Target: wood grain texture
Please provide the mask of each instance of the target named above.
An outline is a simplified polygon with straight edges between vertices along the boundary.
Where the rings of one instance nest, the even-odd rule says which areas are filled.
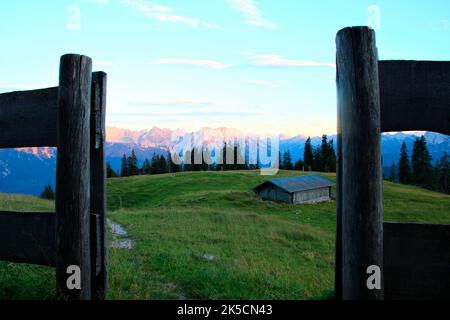
[[[342,200],[343,202],[342,195],[342,140],[340,122],[341,124],[341,119],[340,108],[338,108],[337,119],[337,150],[336,183],[336,225],[335,248],[335,300],[343,300],[342,276],[343,278],[342,271]]]
[[[0,94],[0,148],[40,147],[47,146],[53,147],[57,145],[57,120],[58,98],[58,87],[28,91],[22,91]]]
[[[366,272],[367,268],[372,265],[383,266],[383,231],[381,150],[380,111],[379,92],[378,61],[374,30],[364,27],[342,29],[337,35],[337,82],[342,150],[342,174],[340,186],[342,194],[342,228],[342,292],[344,300],[375,299],[383,299],[383,290],[368,290],[366,283],[368,276]]]
[[[391,300],[447,300],[450,296],[450,251],[448,247],[450,240],[450,225],[442,225],[406,224],[396,223],[384,223],[384,258],[385,280],[385,298]]]
[[[381,128],[382,132],[398,131],[410,131],[414,130],[423,131],[433,131],[448,135],[450,134],[450,62],[432,61],[379,61],[379,68],[380,93],[381,111]]]
[[[60,71],[58,123],[58,139],[56,209],[57,215],[56,225],[57,245],[57,263],[56,267],[57,287],[60,298],[74,300],[83,300],[91,298],[91,272],[90,249],[90,219],[89,215],[90,203],[90,113],[92,74],[91,76],[92,62],[90,58],[78,55],[66,55],[61,58]],[[68,267],[73,265],[80,267],[81,271],[81,290],[69,290],[66,285],[67,280],[69,276],[66,272]]]
[[[92,246],[98,245],[98,253],[96,257],[96,267],[92,274],[92,299],[103,300],[107,298],[108,284],[107,231],[106,181],[105,148],[106,131],[105,128],[106,106],[107,74],[101,72],[97,72],[93,74],[92,84],[91,107],[91,151],[90,155],[91,169],[91,200],[90,211],[98,215],[97,224],[96,235],[91,234],[91,238],[96,240],[92,244]]]
[[[5,261],[51,266],[55,266],[56,258],[56,250],[55,227],[56,217],[55,213],[30,213],[0,212],[0,260]]]

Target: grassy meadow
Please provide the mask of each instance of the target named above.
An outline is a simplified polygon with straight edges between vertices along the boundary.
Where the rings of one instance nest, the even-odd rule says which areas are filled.
[[[134,245],[133,250],[110,248],[110,299],[327,299],[333,293],[334,263],[335,201],[313,205],[292,205],[262,201],[249,190],[267,179],[256,171],[238,171],[234,172],[200,172],[108,179],[108,196],[109,218],[125,227]],[[450,196],[410,186],[406,186],[384,182],[384,212],[386,221],[450,224]],[[0,262],[0,299],[54,299],[54,270],[50,268]],[[21,211],[45,211],[54,210],[54,203],[32,197],[0,195],[0,210]],[[303,174],[295,171],[280,171],[279,177]],[[327,178],[335,180],[334,174],[322,174]]]

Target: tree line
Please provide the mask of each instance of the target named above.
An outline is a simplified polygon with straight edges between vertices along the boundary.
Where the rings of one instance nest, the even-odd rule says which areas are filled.
[[[280,157],[280,169],[287,170],[307,171],[326,172],[336,172],[336,157],[333,138],[329,142],[327,135],[323,135],[321,145],[314,147],[312,144],[311,139],[309,136],[305,142],[303,158],[294,163],[291,154],[289,150],[285,151]]]
[[[260,158],[254,159],[253,164],[249,161],[249,155],[245,153],[239,144],[228,143],[224,143],[224,145],[220,152],[223,161],[212,161],[210,152],[206,150],[195,148],[185,153],[183,161],[179,159],[171,159],[172,155],[169,151],[166,155],[160,155],[154,154],[151,160],[145,159],[139,167],[139,161],[133,148],[130,156],[123,155],[121,162],[121,167],[120,172],[114,171],[110,163],[107,163],[107,177],[124,177],[140,175],[149,175],[180,172],[185,171],[218,171],[241,170],[255,170],[260,169]],[[310,136],[305,143],[303,159],[294,162],[290,150],[285,151],[279,155],[279,168],[283,170],[313,171],[326,172],[336,172],[336,158],[333,140],[328,141],[327,135],[323,135],[321,145],[313,148]]]
[[[431,156],[427,146],[426,138],[423,136],[416,139],[413,146],[411,157],[409,157],[409,153],[405,141],[401,146],[399,159],[397,164],[393,163],[391,169],[389,180],[393,182],[398,182],[402,184],[414,185],[433,190],[450,194],[450,187],[449,183],[450,177],[450,156],[445,152],[443,156],[433,167],[431,160]]]

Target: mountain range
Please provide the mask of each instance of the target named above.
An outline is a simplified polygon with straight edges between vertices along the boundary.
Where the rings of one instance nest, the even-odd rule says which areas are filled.
[[[23,149],[8,149],[0,150],[0,193],[14,193],[38,195],[43,190],[45,185],[50,184],[54,185],[56,165],[56,148],[25,148]],[[146,158],[150,159],[155,154],[166,154],[178,138],[189,133],[183,130],[176,130],[162,129],[155,127],[149,130],[135,131],[111,127],[107,129],[106,158],[115,170],[119,170],[123,154],[129,155],[133,149],[141,162]],[[401,145],[405,141],[410,152],[412,151],[413,144],[418,135],[424,135],[427,140],[429,149],[434,163],[446,152],[450,152],[450,137],[432,132],[421,132],[419,133],[403,133],[383,134],[382,139],[383,165],[386,169],[391,166],[393,162],[397,162]],[[222,144],[224,140],[231,141],[242,139],[254,139],[255,135],[250,135],[236,129],[228,128],[203,128],[193,134],[197,137],[202,137],[202,140],[194,141],[194,145],[202,144],[207,146]],[[302,135],[292,137],[280,135],[280,152],[290,150],[294,162],[302,157],[307,137]],[[311,137],[312,145],[320,145],[322,137]],[[336,141],[336,136],[329,136],[329,139]]]

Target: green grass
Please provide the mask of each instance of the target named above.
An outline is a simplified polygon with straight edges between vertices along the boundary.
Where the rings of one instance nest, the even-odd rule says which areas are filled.
[[[256,172],[237,172],[207,173],[186,173],[108,180],[108,202],[110,218],[124,226],[136,245],[132,250],[110,249],[110,299],[176,299],[181,298],[202,299],[320,299],[328,297],[333,290],[335,202],[312,205],[290,205],[262,201],[248,190],[267,179]],[[385,220],[393,221],[450,224],[450,196],[421,189],[384,182],[384,204]],[[48,268],[4,263],[0,263],[0,299],[44,299],[54,297],[54,271]],[[0,210],[14,210],[47,211],[53,208],[53,203],[29,197],[0,196]],[[216,260],[208,262],[203,258],[203,254],[213,254]],[[280,176],[297,175],[299,172],[280,172]],[[335,175],[324,175],[333,180]]]

